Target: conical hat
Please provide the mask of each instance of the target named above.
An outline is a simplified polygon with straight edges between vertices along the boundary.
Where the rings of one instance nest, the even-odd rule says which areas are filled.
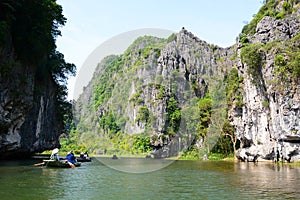
[[[52,154],[55,154],[59,152],[59,150],[60,149],[56,148],[54,150],[53,148]]]

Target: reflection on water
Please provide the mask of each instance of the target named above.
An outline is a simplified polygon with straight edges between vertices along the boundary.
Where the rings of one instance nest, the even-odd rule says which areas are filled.
[[[235,165],[235,171],[239,173],[235,173],[235,179],[233,179],[233,183],[235,187],[240,187],[245,193],[249,193],[249,196],[254,190],[261,197],[278,196],[278,198],[283,197],[288,197],[300,198],[300,193],[298,191],[300,184],[300,168],[288,165],[284,165],[284,166],[271,163],[268,164],[240,163]]]
[[[105,165],[113,169],[124,172],[131,173],[146,173],[156,171],[166,167],[175,161],[173,160],[159,159],[155,159],[135,158],[125,158],[113,159],[105,157],[97,157],[97,161],[98,160]]]
[[[163,169],[147,173],[127,173],[112,169],[103,164],[97,160],[94,160],[90,163],[83,163],[82,166],[74,169],[69,168],[65,169],[38,167],[32,167],[34,161],[18,162],[0,162],[0,184],[1,182],[0,195],[0,199],[288,199],[300,199],[300,194],[298,188],[300,184],[299,174],[300,168],[286,165],[267,164],[259,163],[242,163],[203,161],[176,161]],[[149,165],[151,160],[145,159],[138,160],[130,160],[126,163],[135,163]]]

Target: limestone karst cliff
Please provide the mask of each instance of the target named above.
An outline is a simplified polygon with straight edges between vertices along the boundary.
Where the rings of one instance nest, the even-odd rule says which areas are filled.
[[[76,112],[81,114],[77,117],[77,130],[83,143],[92,151],[99,152],[103,150],[137,152],[151,149],[155,157],[167,157],[177,155],[179,151],[191,148],[206,148],[217,143],[218,137],[222,137],[225,125],[233,127],[232,141],[239,141],[239,148],[235,155],[241,160],[249,161],[283,159],[289,161],[299,160],[300,110],[299,79],[300,75],[299,64],[299,1],[285,1],[271,0],[266,2],[251,23],[245,26],[236,45],[226,48],[222,48],[207,43],[183,28],[179,33],[171,35],[168,39],[162,39],[151,37],[140,37],[122,55],[106,57],[98,66],[93,78],[76,103]]]
[[[282,19],[277,17],[265,16],[257,25],[254,34],[248,37],[249,47],[239,47],[238,52],[241,57],[241,61],[238,65],[239,73],[244,77],[243,88],[243,100],[244,104],[240,113],[234,112],[230,112],[232,122],[235,126],[236,130],[236,134],[242,142],[242,147],[237,154],[240,159],[249,161],[278,158],[289,161],[299,160],[300,124],[300,115],[299,58],[299,36],[300,26],[299,16],[300,12],[299,7],[299,3],[287,4],[291,1],[274,1],[274,9],[279,13],[288,12],[287,5],[290,5],[290,10],[286,17]],[[246,60],[245,58],[243,63],[243,56],[250,56],[249,50],[253,48],[260,56],[251,59],[258,60],[260,64],[256,66]]]
[[[56,51],[55,39],[60,33],[58,27],[64,24],[66,20],[62,14],[62,8],[54,1],[7,1],[5,0],[0,2],[0,158],[12,158],[29,156],[36,152],[40,152],[60,146],[59,141],[59,135],[63,133],[65,116],[70,112],[71,105],[66,100],[66,85],[67,74],[73,74],[75,71],[75,65],[66,63],[62,54]]]

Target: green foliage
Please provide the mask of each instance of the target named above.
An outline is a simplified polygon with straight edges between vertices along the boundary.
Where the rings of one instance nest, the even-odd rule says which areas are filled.
[[[197,160],[200,159],[199,154],[199,150],[193,145],[190,146],[185,150],[182,152],[180,159],[196,160],[197,158]]]
[[[76,130],[77,129],[72,129],[68,135],[66,134],[62,135],[60,138],[60,145],[61,143],[60,151],[63,152],[68,152],[72,150],[75,154],[79,154],[82,152],[87,152],[88,150],[84,144],[79,144],[78,141],[79,141],[78,134]]]
[[[241,44],[242,42],[242,47],[246,46],[249,42],[248,36],[246,34],[242,33],[241,33],[239,37],[239,40]]]
[[[159,92],[156,98],[159,99],[163,99],[165,96],[165,90],[163,86],[159,84],[156,84],[156,89],[160,90],[159,91]]]
[[[289,14],[293,13],[295,5],[300,3],[296,0],[292,0],[284,1],[282,5],[283,11],[281,12],[279,12],[277,8],[276,8],[281,1],[275,0],[267,0],[264,5],[260,8],[259,12],[256,14],[249,24],[245,25],[242,30],[242,34],[243,33],[247,35],[253,35],[255,32],[257,24],[266,16],[274,17],[274,18],[278,19],[282,19],[284,18]]]
[[[284,41],[280,42],[277,41],[269,42],[265,44],[248,44],[243,47],[241,51],[241,56],[242,62],[247,64],[248,68],[247,73],[252,76],[253,84],[259,84],[262,75],[261,72],[261,68],[265,64],[264,55],[273,54],[276,52],[274,60],[274,68],[275,76],[274,80],[276,84],[275,87],[279,89],[280,88],[286,87],[286,84],[296,83],[299,81],[300,73],[300,39],[300,34],[299,34],[289,40]]]
[[[140,97],[141,90],[139,90],[134,94],[133,94],[130,100],[131,101],[135,104],[133,105],[138,105],[142,103],[143,103],[143,101]]]
[[[269,106],[269,102],[267,101],[262,101],[262,106],[264,107],[268,107]]]
[[[72,104],[66,100],[67,92],[67,80],[70,75],[75,75],[76,69],[75,65],[65,62],[63,54],[59,53],[56,49],[55,41],[57,36],[61,35],[59,28],[65,24],[66,20],[62,13],[62,7],[56,3],[56,0],[27,0],[29,1],[22,0],[18,1],[2,0],[0,4],[0,48],[9,45],[9,48],[13,49],[17,61],[10,63],[2,63],[0,71],[1,75],[6,75],[14,68],[16,63],[32,67],[37,75],[35,82],[35,94],[39,96],[39,84],[45,84],[45,81],[49,81],[54,80],[57,88],[55,95],[56,99],[55,106],[58,114],[59,122],[65,123],[65,130],[62,131],[65,133],[70,130],[68,126],[72,120]]]
[[[293,38],[289,41],[285,41],[284,44],[279,43],[277,44],[273,44],[272,49],[276,49],[277,53],[274,60],[274,70],[276,75],[278,76],[279,80],[278,82],[281,84],[285,84],[299,81],[300,73],[300,45],[299,47],[300,41],[300,32],[298,35]]]
[[[209,160],[214,161],[216,161],[224,159],[225,157],[222,153],[218,153],[212,152],[208,155]]]
[[[216,45],[212,44],[210,44],[210,47],[214,53],[216,51],[218,47]]]
[[[243,104],[243,98],[242,96],[243,90],[242,86],[243,82],[243,77],[238,75],[238,71],[236,68],[232,68],[225,80],[227,84],[226,87],[226,92],[228,105],[231,106],[233,101],[234,103],[235,101],[235,107],[241,107]]]
[[[214,147],[212,148],[211,152],[214,153],[218,153],[224,156],[222,157],[224,158],[226,157],[233,152],[232,142],[231,141],[230,137],[226,136],[220,136],[218,140]]]
[[[150,142],[150,138],[149,136],[145,137],[141,135],[134,135],[133,138],[133,142],[132,147],[131,149],[133,153],[147,153],[152,151],[151,143]]]
[[[39,63],[45,56],[50,54],[56,47],[55,42],[56,37],[62,34],[60,33],[59,27],[65,25],[66,19],[62,13],[62,7],[57,4],[55,0],[45,0],[41,1],[37,0],[31,0],[27,1],[20,1],[14,5],[10,4],[14,8],[13,17],[15,19],[8,22],[12,32],[12,36],[15,49],[19,59],[25,62],[34,63]]]
[[[161,46],[156,43],[155,45],[148,46],[140,51],[142,58],[147,59],[148,59],[151,54],[153,54],[157,57],[159,57],[161,48]]]
[[[281,19],[285,18],[285,12],[280,12],[276,14],[275,17],[277,19]]]
[[[284,12],[291,13],[292,13],[292,4],[289,2],[285,1],[285,3],[284,1],[282,5]]]
[[[0,46],[2,46],[7,45],[5,44],[11,40],[8,40],[8,35],[11,34],[11,26],[14,20],[16,20],[15,16],[16,8],[19,8],[20,6],[20,2],[8,0],[2,0],[0,4]]]
[[[248,35],[252,35],[255,33],[256,27],[258,23],[263,17],[268,16],[275,17],[277,14],[277,12],[275,8],[277,4],[277,1],[275,0],[268,0],[260,9],[259,11],[254,17],[249,24],[245,25],[242,30],[242,33]]]
[[[177,34],[173,33],[167,38],[167,43],[169,43],[173,41],[176,41],[177,39]]]
[[[236,145],[238,144],[234,143],[236,144],[233,143],[233,138],[236,139],[234,127],[229,123],[228,119],[226,119],[222,128],[222,133],[214,147],[212,148],[211,153],[219,155],[219,157],[223,159],[224,158],[229,156],[234,153],[234,145]],[[210,155],[210,159],[212,159],[212,155]],[[239,146],[235,146],[237,147]]]
[[[146,123],[148,119],[150,114],[148,109],[146,105],[141,106],[139,107],[136,119],[136,121],[146,121]]]
[[[275,58],[274,62],[276,66],[285,66],[286,65],[286,61],[285,56],[281,54],[277,54],[276,56],[275,54]]]
[[[12,68],[17,65],[18,62],[9,60],[10,61],[4,61],[0,62],[0,74],[2,77],[6,77],[11,71]]]
[[[251,77],[252,75],[252,80],[254,84],[258,84],[261,79],[261,69],[264,64],[263,55],[262,44],[254,43],[255,44],[250,44],[242,48],[241,53],[241,58],[242,62],[247,64],[248,66],[247,72]]]
[[[290,81],[292,79],[297,80],[300,76],[300,53],[298,52],[289,52],[285,54],[287,55],[279,54],[278,53],[275,57],[275,62],[274,60],[275,66],[275,73],[280,77],[281,81],[286,82]]]
[[[114,137],[116,133],[120,131],[120,129],[116,122],[116,118],[115,115],[110,112],[106,113],[100,118],[99,123],[100,126],[110,138]]]
[[[130,56],[131,57],[139,57],[142,59],[147,59],[151,53],[155,55],[155,56],[159,56],[160,54],[160,50],[165,47],[166,43],[166,39],[154,37],[152,36],[140,36],[130,45],[124,53],[125,58],[126,57]]]
[[[103,64],[103,73],[101,73],[98,79],[97,83],[94,87],[93,97],[93,101],[94,109],[97,110],[101,104],[102,105],[105,101],[106,103],[111,96],[114,88],[115,81],[112,77],[123,67],[124,63],[121,56],[109,56],[105,58],[104,57]]]
[[[172,135],[175,135],[175,132],[178,131],[180,125],[181,115],[181,111],[179,107],[178,102],[175,98],[173,94],[168,100],[167,103],[167,120],[170,125],[168,129],[168,133]]]
[[[211,114],[212,104],[212,100],[208,92],[203,99],[199,99],[198,103],[200,119],[198,126],[198,137],[202,137],[204,138],[206,136],[211,119],[210,120]]]
[[[136,39],[122,55],[118,56],[109,56],[103,59],[99,65],[97,70],[99,73],[92,79],[92,100],[89,105],[81,105],[80,109],[85,115],[80,117],[78,126],[78,133],[81,137],[89,146],[89,150],[94,152],[107,150],[107,153],[132,153],[143,152],[137,148],[132,148],[136,143],[140,143],[142,139],[137,139],[133,136],[129,136],[122,132],[122,128],[129,120],[123,115],[128,105],[128,99],[132,104],[128,106],[138,106],[137,118],[134,123],[144,121],[146,122],[146,129],[144,134],[147,138],[147,129],[151,121],[155,116],[151,115],[141,95],[144,88],[144,81],[136,77],[136,71],[142,69],[147,69],[148,66],[157,59],[160,54],[160,50],[166,45],[166,39],[162,39],[150,36],[144,36]],[[153,83],[153,87],[158,90],[158,97],[164,97],[164,88]],[[136,93],[130,96],[133,83],[137,89]],[[95,140],[99,144],[94,144],[94,142],[89,140]],[[90,114],[91,113],[96,113],[96,115]]]
[[[0,21],[0,44],[2,44],[6,42],[5,38],[7,38],[8,27],[7,22],[3,21]]]
[[[53,51],[52,51],[48,57],[48,61],[46,66],[51,72],[54,79],[58,84],[60,83],[67,84],[66,82],[68,78],[69,75],[75,76],[76,70],[76,68],[74,64],[66,63],[64,59],[64,55],[61,53],[55,50]]]

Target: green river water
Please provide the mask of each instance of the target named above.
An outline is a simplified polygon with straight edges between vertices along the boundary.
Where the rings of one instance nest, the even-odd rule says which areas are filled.
[[[118,160],[107,160],[103,162],[94,158],[92,162],[88,163],[82,163],[82,166],[74,169],[70,168],[60,168],[34,167],[32,164],[36,163],[36,160],[17,161],[0,161],[0,199],[5,200],[26,199],[30,200],[39,199],[81,199],[118,199],[116,200],[128,199],[132,200],[139,199],[151,199],[155,200],[164,199],[277,199],[300,199],[300,167],[279,164],[226,162],[220,161],[175,161],[171,163],[164,163],[160,169],[154,167],[161,165],[162,160],[129,158],[122,158]],[[139,168],[146,169],[147,173],[140,173],[145,171],[138,171]],[[126,172],[130,169],[139,173],[130,173]],[[151,168],[156,170],[147,170],[151,165],[155,166]],[[120,171],[114,169],[122,169],[126,170]]]

